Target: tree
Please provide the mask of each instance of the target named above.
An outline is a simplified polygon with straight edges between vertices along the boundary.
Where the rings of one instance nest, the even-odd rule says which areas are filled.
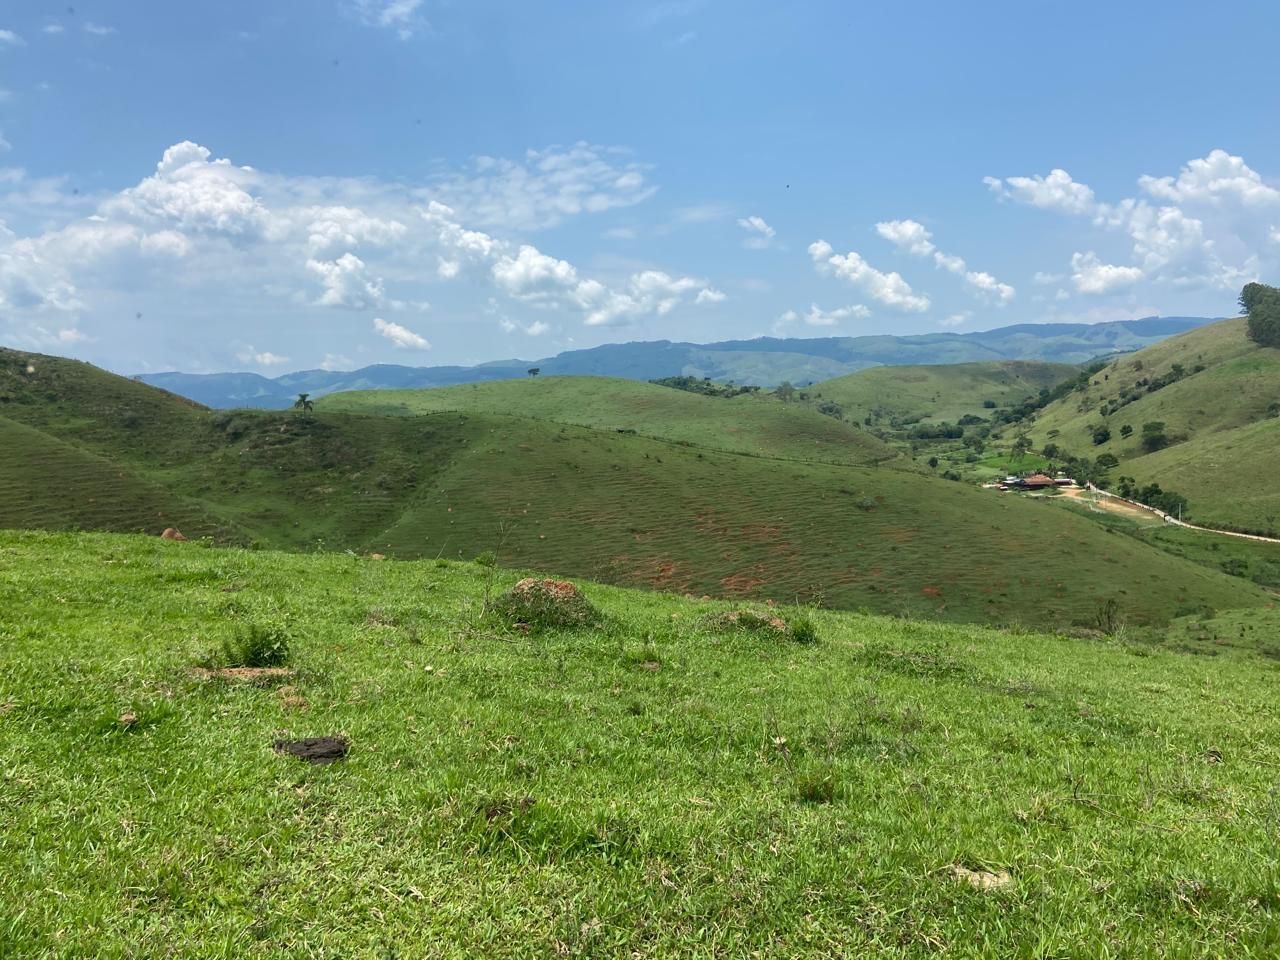
[[[795,394],[795,388],[790,382],[784,381],[776,388],[775,393],[779,398],[785,402],[790,401]]]
[[[1120,434],[1122,438],[1127,438],[1133,434],[1133,427],[1129,424],[1124,424],[1120,429]]]
[[[1247,315],[1247,328],[1249,338],[1261,346],[1280,347],[1280,289],[1260,283],[1249,283],[1243,289],[1240,296],[1240,305]]]
[[[1095,445],[1100,445],[1107,442],[1111,439],[1111,433],[1109,428],[1104,425],[1093,429],[1092,434],[1092,440]]]
[[[527,373],[529,377],[536,377],[540,372],[540,367],[532,367],[528,369]]]
[[[938,456],[931,456],[927,462],[930,468],[936,470],[940,462]]]
[[[1142,446],[1148,452],[1154,452],[1167,446],[1169,442],[1165,433],[1166,423],[1159,421],[1143,423],[1142,432]]]
[[[1095,464],[1099,467],[1106,469],[1114,468],[1119,465],[1119,460],[1114,454],[1108,453],[1103,453],[1096,459]]]
[[[295,409],[301,409],[304,413],[313,411],[314,402],[309,399],[309,393],[299,393],[293,407]]]
[[[1012,447],[1012,459],[1016,461],[1021,461],[1031,446],[1031,441],[1026,435],[1017,437]]]

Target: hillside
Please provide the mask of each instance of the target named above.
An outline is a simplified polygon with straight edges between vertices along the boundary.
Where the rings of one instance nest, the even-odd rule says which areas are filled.
[[[1275,530],[1280,519],[1280,487],[1271,481],[1280,469],[1280,350],[1259,346],[1246,339],[1244,319],[1231,319],[1196,329],[1109,364],[1092,379],[1088,387],[1044,408],[1031,426],[1030,435],[1037,449],[1050,442],[1080,457],[1112,453],[1121,463],[1111,474],[1131,476],[1143,484],[1154,482],[1188,496],[1191,517],[1204,524]],[[1145,448],[1144,424],[1161,423],[1167,446],[1152,453]],[[1109,439],[1095,445],[1092,434],[1101,426],[1109,430]]]
[[[47,454],[0,463],[0,487],[22,493],[0,503],[0,526],[159,530],[180,520],[216,538],[274,548],[373,551],[400,557],[470,557],[493,551],[501,563],[638,586],[720,596],[763,597],[962,621],[1089,625],[1109,600],[1133,623],[1160,623],[1185,612],[1264,606],[1270,598],[1255,586],[1102,530],[1084,517],[902,471],[742,456],[627,433],[486,413],[440,413],[417,416],[200,411],[169,395],[147,396],[149,415],[127,420],[90,415],[116,389],[128,396],[150,389],[133,383],[91,385],[104,373],[53,358],[39,358],[35,394],[63,385],[52,405],[33,404],[12,388],[8,414],[29,416],[28,429],[41,429],[43,447],[65,458],[52,468]],[[130,497],[91,496],[96,479],[112,469],[130,484]],[[733,402],[649,386],[656,396],[734,406]],[[55,470],[76,474],[81,461],[86,476],[68,497]],[[743,426],[755,410],[785,410],[782,404],[742,403]]]
[[[351,392],[324,398],[324,411],[403,416],[450,411],[493,414],[511,414],[614,431],[621,430],[706,447],[762,456],[853,464],[884,462],[900,456],[873,435],[849,423],[826,416],[800,404],[784,404],[770,397],[744,395],[730,399],[710,397],[652,384],[594,377],[540,377],[426,390]]]
[[[646,381],[674,376],[692,376],[772,387],[782,383],[807,384],[881,365],[919,365],[1024,360],[1077,364],[1101,355],[1133,351],[1208,322],[1206,318],[1150,317],[1138,320],[1087,324],[1023,324],[970,333],[936,333],[906,336],[874,335],[855,337],[797,338],[760,337],[755,339],[702,344],[663,341],[608,344],[536,360],[501,360],[470,367],[448,366],[419,368],[382,364],[351,371],[310,370],[287,374],[273,379],[250,373],[203,374],[171,373],[142,374],[139,379],[218,408],[251,407],[281,409],[290,406],[299,391],[318,396],[350,390],[427,388],[522,377],[529,367],[539,367],[544,376],[598,376]]]
[[[843,407],[846,417],[860,423],[869,418],[876,427],[921,422],[955,422],[967,415],[989,418],[992,412],[987,403],[1000,407],[1012,406],[1078,373],[1078,368],[1072,365],[1034,361],[991,361],[969,364],[878,367],[815,384],[808,392],[814,396],[835,401]]]
[[[815,612],[816,643],[717,628],[728,605],[582,584],[606,619],[600,629],[519,631],[480,610],[519,576],[466,564],[374,562],[356,557],[201,549],[137,536],[0,534],[0,599],[0,654],[0,769],[5,770],[0,859],[0,954],[7,956],[597,956],[968,956],[1268,957],[1276,953],[1273,792],[1280,756],[1274,662],[1247,648],[1201,658],[1152,646]],[[249,683],[200,679],[191,669],[251,625],[288,637],[287,678]],[[328,735],[347,738],[346,759],[312,766],[272,749],[275,741]]]

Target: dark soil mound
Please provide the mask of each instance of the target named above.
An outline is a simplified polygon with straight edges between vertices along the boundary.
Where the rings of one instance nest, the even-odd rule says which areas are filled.
[[[324,736],[295,740],[276,740],[273,745],[277,752],[290,755],[314,764],[325,764],[334,762],[345,757],[349,749],[348,739],[341,736]]]

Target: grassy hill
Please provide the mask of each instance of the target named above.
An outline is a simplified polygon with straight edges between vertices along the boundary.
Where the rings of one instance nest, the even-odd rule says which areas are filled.
[[[1231,319],[1202,327],[1116,360],[1093,377],[1088,387],[1046,407],[1036,418],[1029,432],[1038,449],[1050,441],[1080,457],[1113,453],[1122,463],[1111,474],[1132,476],[1142,483],[1154,482],[1190,497],[1190,517],[1206,524],[1275,529],[1280,527],[1280,486],[1270,481],[1280,469],[1280,350],[1258,346],[1246,338],[1244,319]],[[1144,449],[1143,425],[1152,422],[1163,423],[1170,446],[1154,453]],[[1091,438],[1097,427],[1107,427],[1111,437],[1099,445]]]
[[[209,550],[137,536],[0,534],[0,955],[32,956],[661,956],[1268,957],[1280,952],[1280,904],[1273,817],[1280,720],[1274,708],[1277,664],[1243,648],[1201,658],[1153,646],[815,612],[816,644],[713,629],[726,605],[583,584],[607,620],[600,629],[520,632],[480,616],[482,601],[518,576],[465,564],[379,562],[348,556]],[[251,625],[286,630],[294,675],[272,686],[200,680],[190,668]],[[272,750],[277,738],[344,735],[347,759],[315,767]]]
[[[532,378],[422,390],[348,392],[325,397],[324,411],[403,416],[449,411],[522,416],[613,431],[630,430],[644,435],[759,456],[858,464],[887,461],[900,456],[871,433],[798,404],[783,404],[770,397],[744,395],[731,399],[710,397],[658,385],[618,379],[573,376]]]
[[[861,423],[869,416],[876,427],[919,422],[955,422],[965,415],[989,417],[992,410],[983,404],[990,402],[999,407],[1012,406],[1077,374],[1079,370],[1073,365],[1035,361],[996,361],[964,364],[878,367],[815,384],[808,393],[841,404],[848,418]]]
[[[10,426],[9,433],[43,454],[0,462],[0,488],[20,492],[0,502],[0,526],[130,530],[189,525],[186,533],[277,548],[371,551],[402,557],[467,557],[494,551],[500,563],[698,595],[760,597],[962,621],[1089,625],[1108,600],[1132,623],[1157,623],[1194,611],[1262,606],[1271,598],[1256,586],[1103,530],[1082,516],[903,471],[744,456],[630,434],[521,417],[450,413],[404,416],[200,411],[158,393],[148,415],[126,425],[113,415],[95,419],[65,396],[101,404],[103,392],[69,390],[54,406],[15,401],[5,411],[45,424],[38,438]],[[791,413],[779,403],[724,401],[651,386],[645,395],[743,411],[741,424],[750,424],[754,411]],[[113,471],[130,495],[95,494],[100,478]],[[67,489],[56,478],[84,474]],[[81,372],[73,365],[57,368],[59,377]]]

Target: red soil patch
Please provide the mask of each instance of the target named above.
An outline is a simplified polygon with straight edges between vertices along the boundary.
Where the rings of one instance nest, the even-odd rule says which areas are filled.
[[[759,576],[752,576],[745,573],[729,575],[721,579],[720,583],[727,594],[740,596],[753,593],[766,582],[764,578]]]
[[[933,598],[941,596],[941,589],[934,585],[926,585],[921,588],[921,593],[925,596]]]

